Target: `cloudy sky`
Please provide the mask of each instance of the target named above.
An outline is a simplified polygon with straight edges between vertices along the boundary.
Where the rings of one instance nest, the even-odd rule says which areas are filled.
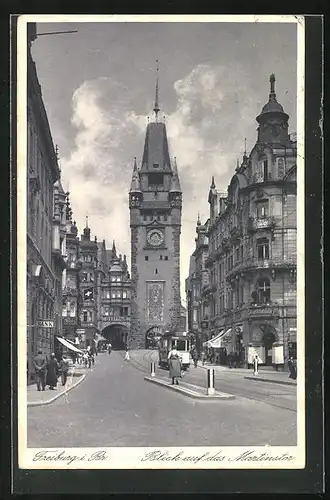
[[[38,33],[68,30],[79,30],[73,34],[41,36],[32,44],[32,53],[35,61],[54,142],[58,144],[64,189],[69,190],[74,217],[81,232],[88,214],[92,233],[109,246],[116,240],[118,252],[127,254],[130,261],[130,240],[128,198],[134,155],[140,165],[148,116],[152,117],[154,99],[156,58],[160,60],[160,114],[166,121],[171,157],[176,156],[183,194],[181,250],[181,280],[182,298],[184,303],[184,281],[188,273],[189,255],[193,252],[197,214],[199,210],[202,221],[207,219],[209,210],[207,199],[211,176],[214,174],[217,188],[225,190],[235,169],[237,160],[243,156],[245,136],[249,152],[256,140],[256,117],[268,99],[270,73],[275,72],[277,97],[290,117],[290,132],[296,132],[296,94],[297,38],[296,25],[292,23],[175,23],[129,22],[90,23],[37,23]]]

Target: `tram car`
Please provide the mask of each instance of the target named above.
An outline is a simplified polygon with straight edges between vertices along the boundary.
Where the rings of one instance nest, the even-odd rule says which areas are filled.
[[[158,352],[159,350],[159,367],[163,368],[168,369],[168,356],[170,351],[175,348],[178,352],[181,362],[183,370],[187,370],[190,365],[190,344],[189,337],[181,332],[176,334],[165,334],[160,338],[159,343]]]

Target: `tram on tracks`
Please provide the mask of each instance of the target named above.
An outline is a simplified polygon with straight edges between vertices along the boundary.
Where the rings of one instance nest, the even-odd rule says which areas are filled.
[[[166,332],[160,339],[158,344],[159,362],[158,361],[159,367],[163,368],[168,369],[168,358],[169,352],[173,349],[177,349],[179,357],[181,361],[182,369],[187,370],[190,365],[190,341],[188,336],[184,333],[176,333],[172,334]]]

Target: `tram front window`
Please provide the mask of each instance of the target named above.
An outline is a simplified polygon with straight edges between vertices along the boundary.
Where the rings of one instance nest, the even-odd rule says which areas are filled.
[[[180,351],[185,351],[187,350],[186,341],[182,340],[178,340],[177,342],[176,349]]]

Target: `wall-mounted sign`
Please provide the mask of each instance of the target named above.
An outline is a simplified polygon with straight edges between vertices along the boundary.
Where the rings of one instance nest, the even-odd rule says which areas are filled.
[[[38,326],[44,328],[53,328],[54,324],[54,321],[52,320],[39,320],[38,322]]]

